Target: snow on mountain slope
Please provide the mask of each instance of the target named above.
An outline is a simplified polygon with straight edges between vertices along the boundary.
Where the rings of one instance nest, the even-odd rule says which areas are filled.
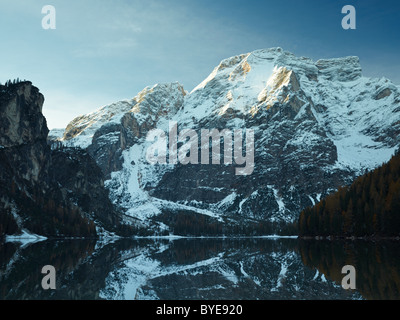
[[[343,82],[334,82],[324,79],[319,80],[321,87],[304,86],[308,95],[313,97],[314,104],[322,107],[329,106],[326,111],[317,115],[320,125],[326,127],[328,135],[336,145],[338,152],[338,158],[337,165],[347,166],[353,169],[369,168],[377,166],[388,160],[395,150],[397,143],[397,136],[392,136],[389,124],[396,123],[399,119],[399,114],[395,111],[398,105],[398,90],[392,83],[385,79],[370,79],[360,77],[354,80]],[[380,97],[379,93],[387,89],[397,93],[397,97],[393,93],[386,97]]]
[[[188,93],[177,83],[158,85],[146,88],[133,99],[116,103],[75,119],[66,128],[62,141],[65,145],[85,147],[109,178],[106,185],[110,191],[110,198],[130,216],[143,221],[161,213],[165,207],[187,210],[216,217],[245,218],[267,221],[294,221],[303,207],[311,205],[340,186],[349,183],[366,169],[371,169],[390,159],[399,142],[400,122],[400,90],[386,78],[375,79],[363,77],[358,57],[347,57],[314,61],[308,58],[296,56],[279,48],[271,48],[240,55],[223,60],[202,83]],[[201,129],[253,129],[255,133],[255,168],[250,176],[237,176],[234,169],[238,165],[187,165],[177,164],[151,165],[146,161],[145,152],[151,143],[145,140],[150,129],[161,129],[168,135],[170,121],[178,122],[178,130],[193,129],[200,135]]]
[[[306,58],[298,58],[278,48],[268,50],[259,50],[246,55],[238,56],[222,61],[209,77],[191,92],[185,104],[194,105],[193,112],[187,112],[187,117],[211,115],[218,112],[220,117],[230,109],[255,116],[258,111],[270,108],[274,103],[287,101],[295,95],[303,103],[310,103],[312,112],[321,127],[325,127],[327,133],[338,149],[338,158],[337,165],[357,169],[376,166],[389,159],[397,143],[397,139],[384,136],[390,124],[400,120],[399,114],[393,112],[399,104],[399,92],[397,87],[387,79],[370,79],[361,76],[361,68],[357,57],[348,57],[340,59],[322,60],[315,62]],[[178,113],[176,117],[182,121],[186,117]],[[289,95],[286,89],[292,85]],[[376,133],[383,136],[375,137]],[[299,93],[299,88],[304,93]]]
[[[130,113],[134,114],[137,121],[138,125],[142,125],[151,118],[151,120],[156,121],[156,116],[160,114],[166,115],[179,107],[181,103],[179,94],[174,96],[173,91],[178,90],[184,95],[186,94],[181,86],[177,83],[159,84],[144,89],[136,96],[133,99],[120,101],[103,107],[91,113],[75,118],[66,128],[63,139],[68,146],[78,146],[86,149],[91,143],[94,135],[96,131],[106,124],[119,124],[125,114]],[[153,104],[153,100],[162,99],[165,101],[159,109],[160,104]],[[168,95],[168,91],[173,94]],[[167,92],[167,96],[162,95]]]

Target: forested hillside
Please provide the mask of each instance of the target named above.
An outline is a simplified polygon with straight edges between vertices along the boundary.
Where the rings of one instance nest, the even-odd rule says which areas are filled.
[[[339,188],[337,192],[328,196],[313,207],[306,208],[300,213],[299,222],[300,236],[343,236],[347,237],[351,236],[360,237],[368,236],[385,237],[392,237],[400,235],[400,154],[398,150],[389,162],[374,170],[356,179],[351,186]]]

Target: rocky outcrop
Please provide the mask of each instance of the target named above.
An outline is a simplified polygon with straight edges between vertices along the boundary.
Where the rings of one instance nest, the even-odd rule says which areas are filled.
[[[344,57],[346,58],[328,59],[322,59],[317,61],[316,64],[320,75],[331,81],[341,81],[345,82],[350,81],[354,81],[362,76],[362,70],[359,61],[359,57]]]
[[[45,119],[42,113],[42,107],[44,102],[44,98],[37,88],[33,87],[29,82],[25,82],[14,85],[0,87],[0,113],[2,116],[0,119],[0,144],[4,147],[13,147],[27,144],[31,144],[38,140],[45,140],[48,134],[48,130]]]
[[[0,217],[0,236],[7,234],[17,234],[23,231],[51,237],[72,236],[97,236],[96,228],[101,225],[109,227],[115,231],[118,224],[116,213],[108,197],[108,193],[104,188],[103,175],[97,165],[87,153],[81,150],[68,149],[58,150],[51,150],[47,142],[48,128],[42,112],[44,97],[32,83],[27,81],[0,87]]]

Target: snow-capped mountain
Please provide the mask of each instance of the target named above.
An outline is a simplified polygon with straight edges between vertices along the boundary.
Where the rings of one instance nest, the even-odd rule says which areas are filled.
[[[120,101],[73,120],[66,128],[62,138],[56,138],[61,133],[55,132],[53,136],[65,145],[85,148],[96,161],[107,178],[106,184],[112,201],[137,222],[147,225],[150,219],[171,211],[195,212],[209,216],[217,221],[227,221],[244,219],[277,222],[288,222],[296,220],[300,210],[315,203],[340,186],[350,183],[356,176],[389,160],[399,143],[400,117],[400,88],[385,78],[374,79],[362,76],[358,57],[349,57],[314,61],[308,58],[296,56],[279,48],[272,48],[239,55],[223,60],[202,83],[189,93],[179,83],[163,84],[147,87],[131,100]],[[248,175],[237,175],[235,169],[241,167],[237,162],[216,164],[193,164],[172,163],[152,165],[147,161],[146,152],[154,142],[145,140],[147,135],[153,128],[164,132],[168,138],[172,123],[177,123],[177,130],[192,129],[200,135],[202,129],[254,130],[254,170]],[[168,219],[158,219],[158,226],[168,230]],[[198,154],[202,151],[199,143]]]

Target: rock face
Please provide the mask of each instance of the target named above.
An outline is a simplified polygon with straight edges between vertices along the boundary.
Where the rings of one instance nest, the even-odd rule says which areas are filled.
[[[43,95],[39,93],[38,89],[26,83],[21,84],[8,87],[2,86],[1,90],[0,111],[2,115],[1,119],[0,136],[0,144],[4,147],[11,147],[20,145],[31,144],[38,140],[46,139],[48,132],[46,121],[42,113],[42,108],[44,101]]]
[[[342,185],[349,184],[356,176],[389,160],[399,143],[400,117],[400,89],[385,78],[375,79],[363,77],[358,57],[349,57],[314,61],[308,58],[298,57],[278,47],[232,57],[222,61],[202,83],[189,93],[176,83],[160,85],[145,89],[133,99],[116,103],[75,119],[68,126],[60,142],[67,146],[78,146],[88,151],[108,178],[105,184],[110,192],[110,199],[128,215],[143,224],[151,224],[165,213],[179,210],[210,216],[221,222],[236,221],[241,223],[253,221],[284,223],[296,220],[301,209],[313,204]],[[243,129],[243,134],[254,130],[254,168],[250,175],[237,175],[236,169],[244,166],[235,156],[232,164],[200,164],[202,148],[199,141],[203,129],[231,130]],[[173,122],[177,124],[178,135],[183,129],[193,129],[197,134],[198,147],[189,152],[198,152],[198,163],[185,164],[173,163],[152,165],[147,161],[146,153],[154,142],[145,139],[151,128],[164,132],[168,141]],[[174,144],[169,140],[166,159],[172,157]],[[178,148],[188,141],[188,137],[181,137]],[[161,224],[160,227],[174,231],[174,226]],[[172,219],[160,219],[165,224]],[[221,146],[220,155],[226,150]],[[184,151],[180,157],[188,156]]]
[[[97,165],[87,153],[81,150],[51,150],[47,142],[48,128],[42,112],[44,97],[32,83],[27,81],[0,87],[0,217],[0,236],[20,233],[24,231],[46,236],[97,236],[96,227],[111,227],[115,230],[118,223],[115,210],[108,198],[108,193],[104,188],[104,180],[101,172]]]
[[[173,116],[182,107],[184,98],[186,94],[182,86],[177,83],[163,85],[157,85],[152,88],[147,87],[137,96],[130,100],[118,102],[94,112],[89,116],[82,116],[75,119],[68,125],[63,136],[64,144],[68,146],[85,148],[96,161],[102,170],[106,177],[110,177],[111,172],[122,170],[123,159],[122,155],[123,151],[129,149],[147,134],[149,130],[155,128],[160,120]]]

